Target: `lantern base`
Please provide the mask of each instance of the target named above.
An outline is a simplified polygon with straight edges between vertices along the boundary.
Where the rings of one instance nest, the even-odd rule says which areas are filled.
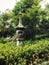
[[[23,41],[19,40],[17,40],[16,44],[17,42],[17,46],[22,45],[23,45]]]

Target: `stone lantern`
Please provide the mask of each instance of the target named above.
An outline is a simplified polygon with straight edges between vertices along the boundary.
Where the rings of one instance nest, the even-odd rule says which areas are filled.
[[[22,24],[22,13],[20,11],[19,16],[19,22],[16,28],[16,39],[17,47],[19,45],[23,45],[24,35],[24,30],[25,28]]]

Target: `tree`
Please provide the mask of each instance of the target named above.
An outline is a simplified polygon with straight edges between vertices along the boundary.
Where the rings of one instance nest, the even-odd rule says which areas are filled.
[[[17,3],[13,10],[15,16],[18,16],[20,9],[22,12],[22,18],[24,26],[28,27],[26,29],[26,38],[30,39],[29,38],[31,39],[34,38],[35,33],[36,35],[37,29],[36,31],[37,27],[36,27],[39,23],[40,19],[39,16],[40,18],[41,9],[39,4],[41,0],[26,0],[28,1],[24,0],[19,0],[21,1]],[[17,22],[16,21],[16,23],[17,23]]]
[[[13,24],[13,20],[12,20],[14,15],[13,12],[4,12],[6,13],[2,13],[0,16],[0,36],[6,37],[8,35],[12,36],[13,33],[15,29],[14,28]]]

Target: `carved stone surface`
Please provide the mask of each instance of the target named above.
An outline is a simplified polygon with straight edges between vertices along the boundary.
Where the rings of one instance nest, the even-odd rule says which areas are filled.
[[[16,38],[17,46],[23,44],[24,36],[24,30],[25,28],[22,24],[22,18],[21,20],[22,16],[21,18],[22,14],[20,12],[19,14],[19,22],[16,28]]]

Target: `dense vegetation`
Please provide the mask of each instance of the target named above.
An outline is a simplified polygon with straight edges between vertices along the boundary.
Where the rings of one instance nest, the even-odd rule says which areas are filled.
[[[0,43],[0,65],[28,65],[33,64],[31,65],[38,64],[36,65],[43,63],[41,62],[49,61],[49,38],[48,40],[46,39],[42,40],[38,41],[40,40],[37,41],[32,41],[34,42],[28,41],[29,42],[25,41],[25,45],[21,46],[18,46],[17,48],[16,43],[7,43],[3,45],[4,44]]]
[[[46,65],[46,63],[44,64],[43,62],[47,62],[47,65],[49,65],[48,60],[49,62],[49,5],[47,5],[45,9],[42,9],[40,3],[40,2],[44,0],[20,0],[20,2],[16,3],[16,4],[13,10],[8,12],[3,13],[1,14],[0,12],[0,65],[32,65],[30,64],[35,65],[37,65],[42,63],[42,65]],[[15,37],[16,27],[19,21],[19,14],[20,10],[22,13],[22,22],[25,27],[26,27],[25,32],[25,38],[24,45],[22,46],[17,46],[15,40],[13,41],[11,40],[15,39]]]
[[[15,34],[16,30],[16,27],[18,23],[19,17],[19,13],[21,10],[22,14],[22,22],[23,24],[26,28],[25,32],[26,34],[26,39],[34,39],[35,35],[44,34],[48,34],[49,32],[49,5],[46,5],[48,6],[44,9],[42,9],[40,4],[38,4],[42,1],[40,0],[26,0],[28,1],[24,0],[19,0],[21,1],[17,3],[14,8],[11,12],[7,12],[0,14],[0,37],[4,36],[2,37],[10,36],[11,37]]]

